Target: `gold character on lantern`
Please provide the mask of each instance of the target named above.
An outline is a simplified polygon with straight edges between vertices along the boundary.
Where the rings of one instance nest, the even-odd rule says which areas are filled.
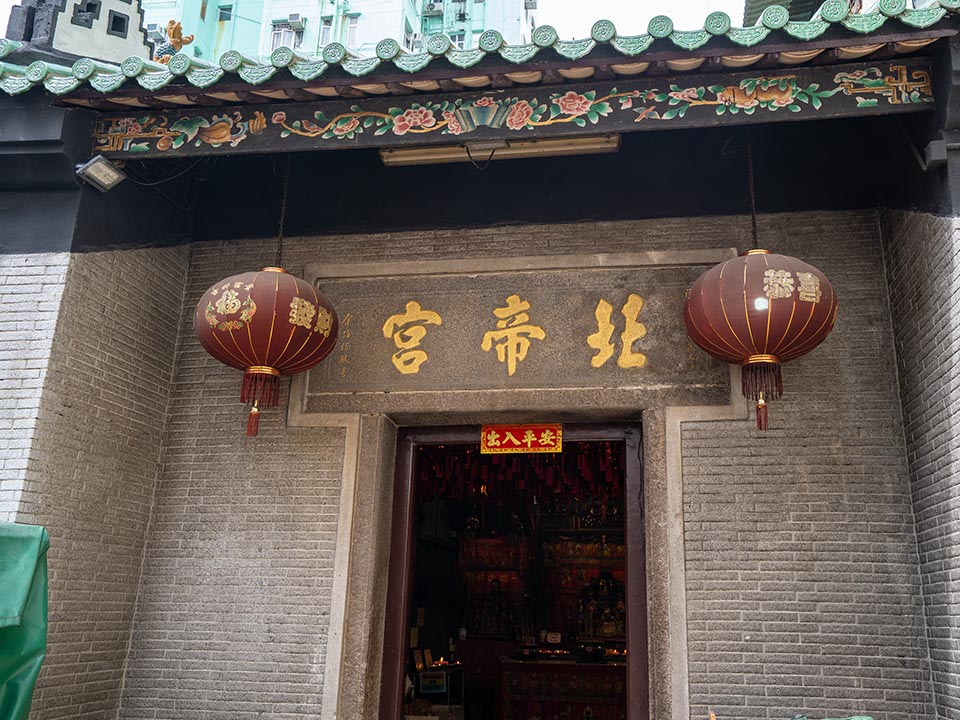
[[[498,319],[497,330],[486,332],[480,347],[488,353],[495,346],[498,360],[507,364],[509,377],[514,375],[517,363],[525,359],[529,350],[531,338],[542,340],[546,337],[544,330],[540,327],[529,323],[530,318],[526,311],[530,309],[530,302],[522,301],[518,295],[512,295],[507,298],[505,307],[493,309],[493,313]]]
[[[812,273],[806,272],[798,272],[796,274],[799,281],[799,287],[798,294],[800,301],[806,302],[819,303],[821,298],[820,282],[818,277]]]
[[[383,325],[383,336],[388,339],[392,338],[398,350],[391,358],[394,367],[402,374],[417,374],[422,364],[428,360],[428,354],[419,347],[427,332],[425,325],[442,325],[442,318],[438,313],[422,309],[421,305],[415,301],[411,301],[406,304],[406,313],[391,315]]]
[[[222,315],[232,314],[238,311],[241,307],[237,292],[228,289],[216,302],[215,307],[218,313]]]
[[[325,307],[318,307],[317,320],[313,331],[323,334],[325,337],[329,337],[332,327],[333,316]]]
[[[617,361],[618,366],[622,368],[641,368],[646,365],[647,359],[645,354],[633,351],[633,344],[647,335],[646,326],[637,319],[644,305],[644,299],[639,295],[631,293],[621,310],[625,322],[624,329],[620,336],[621,344],[621,351]],[[611,320],[613,306],[601,297],[595,311],[598,328],[597,332],[588,336],[587,344],[598,352],[591,359],[591,364],[595,369],[603,366],[613,355],[615,347],[611,340],[615,327]]]
[[[291,301],[290,306],[289,323],[292,325],[311,329],[313,319],[316,314],[316,305],[301,297],[294,297]]]
[[[790,272],[785,270],[766,270],[764,273],[764,293],[768,299],[783,299],[791,297],[794,291],[794,280]]]

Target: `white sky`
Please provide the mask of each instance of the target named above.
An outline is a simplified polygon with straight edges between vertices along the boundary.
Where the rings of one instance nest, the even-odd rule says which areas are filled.
[[[587,37],[592,23],[597,20],[603,18],[613,21],[620,35],[639,34],[645,31],[650,18],[658,14],[665,14],[672,18],[677,29],[700,29],[707,15],[716,9],[727,12],[736,26],[742,25],[743,0],[587,0],[538,0],[538,23],[554,25],[562,39],[574,39]],[[5,31],[11,8],[19,0],[0,0],[0,30]]]

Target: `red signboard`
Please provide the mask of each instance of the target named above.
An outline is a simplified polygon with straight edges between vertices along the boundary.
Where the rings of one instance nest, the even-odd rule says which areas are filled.
[[[526,453],[557,453],[562,451],[562,425],[558,423],[510,425],[484,425],[481,429],[481,454]]]

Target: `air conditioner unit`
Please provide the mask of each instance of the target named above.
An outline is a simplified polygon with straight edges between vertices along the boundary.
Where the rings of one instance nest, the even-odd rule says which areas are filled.
[[[299,13],[291,13],[288,17],[287,22],[293,30],[299,31],[304,29],[306,19]]]
[[[164,41],[166,37],[164,27],[163,29],[159,23],[148,23],[145,27],[145,31],[150,42],[156,43]]]
[[[443,14],[443,6],[442,2],[428,2],[424,7],[424,16],[434,16]]]
[[[456,20],[459,22],[466,22],[468,18],[468,16],[466,12],[460,12],[456,14]]]
[[[525,10],[537,10],[537,0],[525,0],[524,4]]]

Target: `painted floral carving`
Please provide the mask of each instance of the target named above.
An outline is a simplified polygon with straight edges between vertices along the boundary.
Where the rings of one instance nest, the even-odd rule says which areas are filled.
[[[558,106],[562,114],[577,116],[587,114],[592,106],[592,102],[585,95],[577,93],[573,91],[569,91],[562,96],[557,97],[552,101]]]
[[[329,116],[321,109],[304,118],[301,106],[292,105],[267,116],[261,111],[232,110],[228,112],[179,116],[165,114],[103,118],[98,126],[97,149],[102,152],[134,153],[175,151],[187,145],[235,148],[252,136],[277,133],[280,139],[296,136],[326,140],[353,140],[365,133],[407,140],[416,135],[468,135],[482,128],[528,133],[543,127],[559,125],[615,127],[631,116],[634,122],[668,121],[711,108],[717,116],[785,111],[791,113],[819,111],[830,98],[851,97],[859,108],[874,107],[882,102],[894,105],[932,102],[929,70],[895,62],[880,66],[844,68],[825,82],[800,82],[809,72],[746,77],[726,84],[682,86],[674,83],[662,88],[620,90],[615,86],[602,96],[597,89],[565,89],[546,98],[507,96],[488,91],[484,95],[421,101],[392,107],[330,104],[339,110]]]
[[[393,132],[397,135],[403,135],[411,129],[420,127],[427,128],[433,127],[437,122],[432,110],[425,107],[415,107],[407,110],[393,119]]]
[[[511,109],[506,121],[507,128],[511,130],[520,130],[526,128],[530,121],[534,113],[534,108],[525,100],[521,100],[514,104]]]

